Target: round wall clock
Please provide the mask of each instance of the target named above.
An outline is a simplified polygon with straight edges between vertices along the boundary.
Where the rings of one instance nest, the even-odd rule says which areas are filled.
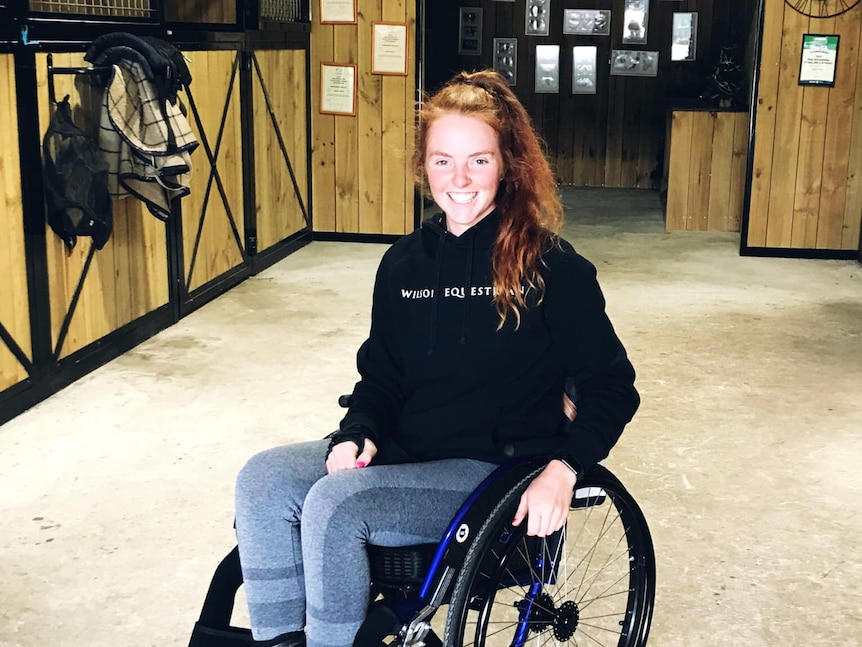
[[[798,12],[806,16],[816,18],[829,18],[841,15],[857,6],[862,0],[784,0],[786,4]]]

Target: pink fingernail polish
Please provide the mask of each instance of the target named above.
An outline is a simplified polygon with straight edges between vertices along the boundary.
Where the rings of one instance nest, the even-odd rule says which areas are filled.
[[[366,463],[362,461],[357,461],[356,463],[356,467],[359,468],[364,468],[366,465]]]

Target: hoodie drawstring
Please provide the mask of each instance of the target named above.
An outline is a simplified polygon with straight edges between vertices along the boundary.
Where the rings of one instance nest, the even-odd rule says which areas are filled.
[[[432,307],[429,330],[429,341],[428,354],[429,356],[433,354],[435,342],[435,330],[440,296],[441,278],[444,249],[446,241],[446,231],[442,230],[439,237],[439,243],[435,265],[435,283],[432,300]]]
[[[465,274],[464,310],[462,320],[462,326],[460,342],[462,345],[466,344],[467,323],[469,316],[470,295],[472,290],[473,258],[475,243],[475,236],[473,236],[467,251],[466,269]]]

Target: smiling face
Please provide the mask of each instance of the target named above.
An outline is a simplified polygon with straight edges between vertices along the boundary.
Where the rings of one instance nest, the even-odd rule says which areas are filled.
[[[477,223],[495,208],[495,200],[503,172],[503,167],[497,132],[490,126],[478,118],[456,113],[447,113],[430,123],[426,137],[425,169],[433,198],[446,215],[447,230],[457,237]]]

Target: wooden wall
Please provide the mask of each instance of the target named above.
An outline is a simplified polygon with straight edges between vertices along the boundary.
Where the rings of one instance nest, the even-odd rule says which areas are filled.
[[[253,70],[253,98],[255,133],[254,159],[255,171],[255,207],[258,248],[264,250],[307,227],[306,216],[309,206],[307,110],[306,105],[307,56],[305,50],[255,50],[254,55],[256,64]]]
[[[5,136],[5,143],[0,149],[0,242],[0,323],[28,360],[32,361],[29,315],[29,302],[26,272],[19,148],[17,137],[12,135],[17,132],[17,113],[14,62],[11,54],[0,54],[0,130]],[[0,391],[19,383],[27,377],[27,370],[11,351],[9,346],[0,339]]]
[[[168,21],[202,23],[223,23],[232,24],[237,22],[236,2],[231,0],[164,0],[165,19]]]
[[[403,234],[414,229],[414,189],[409,165],[414,143],[416,4],[415,0],[357,0],[358,23],[354,25],[319,24],[319,12],[314,11],[311,38],[313,217],[313,227],[316,232]],[[349,63],[357,65],[358,97],[356,117],[319,114],[319,70],[321,62]],[[371,73],[371,34],[373,21],[407,22],[409,37],[408,76],[382,76]]]
[[[860,221],[862,217],[862,46],[862,5],[835,19],[809,19],[788,8],[782,0],[765,0],[764,28],[757,100],[750,205],[747,216],[747,235],[742,243],[751,248],[836,250],[857,250],[860,244]],[[839,34],[840,38],[834,88],[798,86],[802,37],[804,33]]]
[[[103,249],[95,253],[88,271],[83,273],[92,242],[89,238],[80,238],[71,253],[67,253],[62,240],[49,230],[46,238],[52,341],[55,357],[62,358],[105,336],[126,324],[168,302],[168,274],[165,224],[151,215],[140,201],[130,198],[113,201],[114,228],[111,237]],[[98,118],[97,104],[83,77],[71,75],[56,75],[55,89],[58,99],[69,93],[76,124],[95,134],[93,118]],[[47,84],[47,54],[39,53],[36,58],[40,133],[44,134],[50,119],[50,107]],[[54,54],[54,66],[86,67],[82,53]],[[80,281],[81,291],[77,306],[73,308],[73,298]],[[68,320],[68,334],[64,339],[60,331]]]
[[[753,24],[755,0],[682,0],[675,2],[651,0],[647,44],[634,46],[622,44],[624,0],[566,0],[550,3],[550,34],[546,37],[525,37],[525,0],[510,3],[485,0],[464,3],[453,0],[440,0],[428,18],[430,27],[428,87],[444,82],[454,70],[493,67],[493,37],[518,37],[518,63],[516,92],[529,111],[546,142],[561,183],[579,186],[656,187],[661,173],[667,108],[676,99],[694,97],[704,90],[721,44],[737,41],[742,61]],[[670,62],[672,13],[678,11],[698,11],[698,34],[697,57],[694,62]],[[660,52],[658,77],[651,78],[610,75],[611,49],[656,50]],[[535,94],[534,89],[535,46],[540,43],[561,45],[560,94]],[[574,45],[596,45],[598,54],[597,94],[593,95],[571,95],[572,49]],[[458,7],[463,4],[483,7],[483,39],[481,56],[457,56]],[[611,36],[563,35],[563,13],[565,9],[611,9]]]
[[[667,159],[668,188],[666,210],[666,230],[713,231],[739,231],[745,192],[745,175],[749,134],[749,116],[748,112],[673,111],[670,120],[669,152]]]
[[[243,193],[242,133],[240,115],[239,51],[235,50],[184,50],[193,80],[187,92],[181,93],[180,97],[188,107],[188,119],[201,146],[192,154],[191,194],[182,200],[182,234],[185,284],[188,291],[192,291],[243,263],[245,243]]]

